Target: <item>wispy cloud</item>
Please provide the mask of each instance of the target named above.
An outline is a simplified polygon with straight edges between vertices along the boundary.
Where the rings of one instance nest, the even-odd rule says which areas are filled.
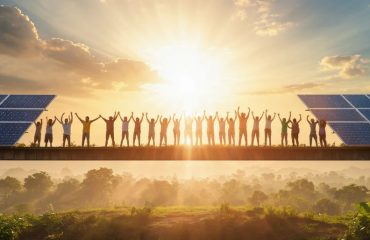
[[[322,82],[307,82],[305,83],[291,84],[276,88],[264,90],[259,90],[248,92],[246,93],[248,94],[259,95],[274,94],[291,93],[302,92],[310,90],[311,91],[319,89],[325,86],[326,84]]]
[[[273,11],[273,5],[276,0],[234,0],[234,4],[236,8],[236,13],[234,17],[242,21],[246,20],[248,15],[250,15],[249,12],[253,12],[253,15],[255,15],[254,24],[254,29],[256,34],[262,36],[275,36],[285,31],[295,25],[293,22],[287,21],[282,21],[281,16],[277,13]]]
[[[369,67],[369,63],[370,63],[369,59],[365,58],[360,55],[342,56],[337,55],[335,56],[327,56],[321,59],[320,64],[323,70],[332,70],[337,71],[337,77],[348,79],[364,76],[368,74]]]

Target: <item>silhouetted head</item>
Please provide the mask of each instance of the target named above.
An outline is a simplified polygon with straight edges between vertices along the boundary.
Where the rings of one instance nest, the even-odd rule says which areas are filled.
[[[48,123],[47,121],[48,125],[52,125],[52,119],[48,119]]]
[[[154,123],[155,121],[155,119],[153,117],[151,120],[151,123]]]
[[[39,121],[35,124],[38,126],[42,125],[41,124],[41,122]]]
[[[200,122],[201,118],[199,115],[197,118]]]
[[[316,121],[313,119],[311,119],[311,123],[314,123]]]
[[[255,120],[259,120],[258,115],[257,117],[256,115]]]
[[[89,117],[87,115],[85,118],[86,121],[89,121]]]
[[[241,112],[241,116],[244,117],[247,115],[243,112],[242,114]]]
[[[212,119],[212,115],[211,116],[210,114],[209,119]]]
[[[112,115],[111,117],[110,115],[109,120],[112,121],[113,119]]]
[[[272,119],[271,115],[268,115],[268,120],[271,120]]]
[[[66,118],[65,121],[66,124],[70,121]]]
[[[296,118],[293,118],[293,122],[296,123],[297,122]]]
[[[127,117],[125,115],[124,120],[125,121],[127,121]]]
[[[223,122],[224,120],[224,118],[220,118],[220,121]]]
[[[232,122],[235,120],[232,118],[230,118],[229,121]]]
[[[163,120],[164,123],[167,123],[168,121],[167,117],[166,119],[165,117]]]
[[[286,118],[283,118],[282,121],[285,122],[286,122]]]
[[[140,120],[137,116],[135,120],[136,122],[140,121]]]

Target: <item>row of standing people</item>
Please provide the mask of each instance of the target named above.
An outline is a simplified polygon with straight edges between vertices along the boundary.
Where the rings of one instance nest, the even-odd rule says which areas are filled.
[[[222,145],[226,144],[235,145],[235,122],[239,119],[239,132],[238,145],[241,146],[244,138],[245,145],[248,146],[247,125],[247,121],[251,113],[254,122],[251,137],[251,147],[256,139],[258,147],[260,144],[260,122],[265,114],[265,123],[264,134],[265,146],[271,146],[272,124],[276,117],[276,113],[269,115],[267,110],[259,116],[255,116],[248,107],[248,113],[244,112],[240,113],[240,107],[235,112],[235,116],[231,118],[228,111],[226,118],[220,117],[217,111],[215,115],[207,116],[205,110],[202,116],[185,117],[184,121],[185,123],[184,135],[185,141],[193,145],[194,141],[193,136],[193,124],[195,121],[195,145],[202,145],[203,133],[203,121],[207,121],[207,134],[208,144],[215,145],[215,135],[214,126],[217,119],[219,126],[219,143]],[[181,135],[180,126],[183,116],[176,117],[176,114],[167,118],[158,115],[156,118],[149,119],[148,114],[142,113],[141,118],[135,117],[133,112],[130,117],[124,116],[123,118],[119,112],[115,112],[113,116],[106,118],[100,115],[96,119],[91,119],[87,116],[83,120],[76,112],[75,115],[82,124],[82,138],[81,145],[85,147],[85,141],[88,148],[90,145],[90,132],[91,124],[101,118],[106,124],[106,129],[105,146],[107,146],[110,138],[114,147],[115,145],[114,122],[120,117],[122,124],[122,132],[120,146],[123,146],[123,142],[126,141],[126,145],[129,146],[129,122],[134,121],[133,146],[137,142],[140,147],[141,143],[141,126],[145,116],[149,126],[148,137],[148,145],[155,145],[155,128],[158,121],[160,122],[160,146],[167,145],[167,130],[170,123],[173,122],[173,129],[174,145],[180,145],[180,139]],[[57,121],[63,126],[63,148],[66,144],[70,147],[71,139],[71,127],[73,120],[73,116],[72,112],[66,119],[64,112],[60,118],[47,119],[47,123],[45,135],[45,146],[49,145],[52,146],[53,138],[53,126]],[[288,146],[288,129],[291,129],[292,146],[299,146],[299,135],[300,129],[299,125],[302,119],[300,114],[299,119],[293,118],[291,121],[291,112],[288,119],[282,118],[278,115],[281,125],[281,146]],[[319,138],[321,146],[326,147],[326,124],[325,120],[319,120],[310,119],[307,115],[307,121],[310,127],[310,134],[309,136],[310,146],[312,146],[312,140],[318,146],[317,140],[318,140],[316,128],[319,124]],[[42,119],[38,122],[35,122],[36,129],[34,139],[34,144],[40,146],[41,139]],[[226,136],[226,123],[228,127]],[[225,141],[227,136],[228,142]]]

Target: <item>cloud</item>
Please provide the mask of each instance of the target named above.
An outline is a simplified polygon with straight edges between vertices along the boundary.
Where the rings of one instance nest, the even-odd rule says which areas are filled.
[[[254,26],[254,30],[257,35],[262,36],[275,36],[281,33],[294,26],[294,23],[287,21],[280,21],[280,15],[275,13],[272,8],[275,0],[234,0],[234,4],[237,10],[234,17],[242,21],[246,20],[249,12],[253,12],[253,15],[255,15]]]
[[[338,56],[327,56],[321,59],[320,64],[321,67],[325,70],[334,70],[338,71],[338,76],[342,78],[348,79],[352,79],[352,78],[364,76],[368,73],[368,69],[369,59],[364,58],[360,55],[344,56],[340,56],[336,55]]]
[[[305,82],[307,83],[292,84],[286,85],[282,87],[273,89],[265,90],[260,90],[249,92],[248,91],[249,94],[258,95],[276,94],[289,93],[301,92],[305,91],[319,88],[323,87],[327,84],[320,82]]]
[[[7,56],[10,62],[14,63],[11,58],[19,60],[19,71],[15,77],[21,78],[18,73],[23,71],[21,67],[26,65],[24,62],[28,60],[30,65],[37,61],[44,61],[44,67],[43,65],[44,76],[53,76],[53,80],[47,80],[43,79],[43,84],[47,84],[52,90],[54,86],[69,88],[72,86],[75,89],[83,91],[90,89],[117,89],[118,85],[121,89],[138,90],[142,84],[155,83],[160,81],[159,75],[143,62],[124,59],[115,59],[107,62],[94,55],[86,45],[59,38],[46,39],[41,39],[33,22],[16,7],[0,6],[0,55]],[[0,68],[3,74],[8,75],[5,68]],[[0,86],[5,80],[0,77]],[[33,71],[36,75],[37,68]],[[31,72],[27,71],[27,77]]]

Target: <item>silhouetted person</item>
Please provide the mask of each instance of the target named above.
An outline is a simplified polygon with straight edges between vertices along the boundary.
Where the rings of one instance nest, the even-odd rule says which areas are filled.
[[[63,129],[63,147],[65,147],[66,140],[68,143],[68,147],[70,147],[71,130],[71,126],[73,121],[73,116],[72,112],[71,112],[69,117],[64,119],[64,123],[63,120],[63,118],[65,114],[65,113],[62,114],[60,120],[57,118],[56,118],[58,122],[62,125]]]
[[[35,146],[40,147],[41,140],[41,136],[42,126],[43,122],[41,118],[40,121],[36,122],[34,122],[35,126],[34,143]]]
[[[120,148],[121,146],[122,148],[124,139],[126,139],[127,145],[128,147],[129,145],[129,123],[133,118],[133,113],[131,113],[131,115],[129,119],[128,120],[127,116],[126,116],[122,118],[121,114],[119,113],[120,118],[122,122],[122,135],[121,137]]]
[[[194,116],[194,120],[196,124],[196,129],[195,136],[196,138],[195,145],[198,145],[199,142],[199,145],[202,145],[202,127],[203,121],[205,118],[205,112],[203,112],[203,116],[201,116],[203,117],[199,116],[195,118]]]
[[[47,122],[45,136],[45,147],[47,147],[48,143],[50,143],[50,147],[52,147],[53,139],[53,130],[52,128],[55,123],[57,120],[56,116],[55,118],[54,116],[54,121],[51,119],[46,118]]]
[[[226,120],[228,124],[228,142],[230,146],[231,144],[235,146],[235,122],[237,118],[237,114],[235,112],[235,118],[229,118],[229,112],[227,112]]]
[[[177,146],[175,145],[180,145],[180,133],[181,135],[180,129],[180,125],[182,117],[182,113],[180,117],[181,118],[175,118],[176,114],[174,114],[173,117],[174,129],[173,127],[174,141],[174,145]]]
[[[101,117],[98,117],[92,120],[91,121],[88,115],[87,117],[86,115],[85,120],[82,120],[76,112],[75,114],[76,116],[83,125],[82,142],[82,147],[84,147],[85,139],[87,142],[87,147],[91,146],[90,145],[90,130],[91,124],[100,118]]]
[[[238,107],[238,109],[236,112],[237,115],[239,119],[239,146],[241,146],[241,142],[244,135],[245,145],[246,146],[248,145],[247,132],[247,121],[249,117],[250,113],[250,108],[248,108],[248,114],[244,113],[244,112],[240,114],[239,109],[240,111],[240,107]]]
[[[119,113],[118,112],[114,112],[114,115],[109,117],[108,119],[107,119],[100,115],[99,116],[105,121],[106,125],[106,134],[105,143],[105,147],[107,147],[109,138],[111,138],[112,142],[112,146],[115,147],[114,129],[114,124],[117,118]]]
[[[327,147],[326,134],[326,121],[324,120],[320,120],[319,123],[319,134],[320,146],[323,147]]]
[[[169,124],[171,120],[171,117],[167,118],[163,118],[163,121],[162,119],[162,115],[160,118],[160,123],[161,127],[160,132],[160,146],[162,146],[162,142],[164,141],[164,145],[167,146],[167,129]]]
[[[207,119],[207,134],[208,144],[211,145],[215,145],[214,132],[214,123],[216,119],[216,116],[209,115],[209,117],[205,116],[206,121]],[[205,111],[204,114],[205,115]]]
[[[278,114],[278,116],[282,126],[281,135],[281,145],[284,146],[284,142],[285,142],[285,146],[288,146],[288,142],[287,138],[288,134],[288,127],[291,117],[291,113],[290,111],[289,117],[288,121],[286,118],[281,119],[280,114]]]
[[[300,118],[297,122],[297,119],[295,118],[291,121],[290,122],[292,126],[288,128],[291,128],[291,135],[293,147],[295,146],[299,147],[299,135],[300,131],[299,124],[300,123],[302,119],[301,115],[300,113]]]
[[[225,132],[226,126],[226,121],[228,120],[221,117],[220,119],[218,112],[216,112],[216,116],[219,124],[219,141],[221,145],[227,144],[226,143],[226,130]]]
[[[256,137],[258,147],[259,145],[259,135],[260,137],[259,130],[259,125],[260,121],[263,117],[265,113],[264,111],[260,117],[256,116],[255,118],[253,111],[252,110],[252,115],[254,122],[252,132],[252,141],[251,146],[255,145],[254,144],[254,140]]]
[[[193,118],[191,117],[186,117],[185,120],[185,129],[184,133],[185,137],[185,145],[188,138],[190,140],[190,144],[193,145],[193,141],[192,128]]]
[[[309,116],[307,114],[307,121],[310,126],[310,132],[309,139],[310,147],[312,147],[312,140],[315,140],[316,147],[318,146],[317,137],[316,127],[319,122],[320,121],[316,121],[313,119],[309,120]]]
[[[138,140],[138,146],[142,145],[141,144],[140,141],[141,143],[141,124],[144,118],[144,113],[142,113],[142,117],[140,120],[137,116],[134,121],[135,125],[134,127],[133,142],[133,146],[135,146],[136,137]]]
[[[274,121],[276,114],[275,112],[273,118],[272,116],[267,114],[268,112],[266,109],[265,116],[265,122],[266,120],[265,127],[265,146],[267,146],[267,140],[269,140],[269,146],[271,146],[271,137],[272,129],[271,131],[272,122]]]
[[[151,139],[153,142],[153,146],[155,146],[155,126],[159,118],[159,116],[157,116],[157,119],[151,118],[149,121],[148,114],[147,112],[146,115],[146,119],[149,125],[148,138],[148,146],[150,146]]]

